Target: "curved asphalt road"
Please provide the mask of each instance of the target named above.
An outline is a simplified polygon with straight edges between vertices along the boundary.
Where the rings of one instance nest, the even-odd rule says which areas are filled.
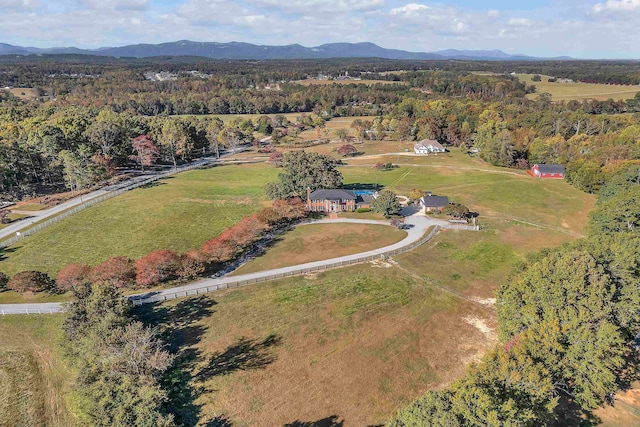
[[[405,223],[411,226],[407,231],[407,236],[402,240],[392,245],[369,251],[335,258],[253,273],[229,277],[228,275],[220,278],[207,278],[198,280],[187,285],[129,296],[131,298],[137,298],[151,296],[171,295],[177,292],[185,292],[200,288],[245,280],[256,279],[284,273],[293,273],[315,267],[323,266],[338,262],[351,261],[363,257],[379,255],[389,251],[406,247],[422,238],[429,227],[441,224],[446,221],[436,220],[423,215],[413,214],[405,218]],[[34,303],[30,304],[0,304],[0,314],[54,313],[62,311],[63,303]],[[384,224],[388,226],[388,222],[381,221],[341,218],[343,219],[325,220],[309,223],[349,223],[372,224]]]

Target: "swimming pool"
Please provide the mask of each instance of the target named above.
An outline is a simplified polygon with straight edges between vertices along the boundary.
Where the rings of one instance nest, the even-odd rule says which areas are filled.
[[[353,190],[353,193],[356,195],[372,195],[376,193],[376,191],[374,190]]]

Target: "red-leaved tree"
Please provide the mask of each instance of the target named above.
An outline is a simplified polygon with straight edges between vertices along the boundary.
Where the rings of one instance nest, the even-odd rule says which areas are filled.
[[[236,251],[235,243],[221,235],[215,238],[209,240],[204,243],[201,249],[202,252],[210,262],[223,263],[232,259]]]
[[[136,269],[136,284],[143,286],[150,286],[158,284],[175,277],[180,264],[180,258],[175,252],[168,250],[159,250],[150,253],[136,261],[135,265]]]
[[[297,219],[306,217],[308,213],[308,209],[305,202],[299,197],[295,197],[295,198],[276,200],[273,205],[273,209],[285,220],[290,221]]]
[[[350,144],[345,144],[338,148],[337,152],[342,156],[345,157],[350,156],[354,156],[357,152],[357,151],[356,147]]]
[[[103,282],[107,282],[117,287],[122,287],[131,285],[135,281],[136,273],[134,262],[129,258],[122,256],[113,257],[94,267],[89,274],[89,278],[92,283]]]
[[[204,254],[199,251],[195,250],[182,255],[181,254],[179,267],[176,273],[182,279],[192,279],[204,273],[206,266],[206,260]]]
[[[269,157],[269,162],[273,164],[274,166],[279,167],[281,166],[283,161],[284,157],[282,152],[274,151]]]
[[[39,292],[53,289],[53,280],[45,273],[37,271],[24,271],[16,274],[8,281],[7,288],[21,293],[28,292]]]
[[[130,159],[133,160],[141,166],[142,171],[144,171],[144,167],[153,165],[160,155],[159,149],[153,141],[148,135],[142,135],[132,140],[132,148],[135,154],[130,156]]]
[[[89,276],[91,269],[87,264],[68,264],[60,270],[56,277],[56,283],[58,288],[65,291],[73,290],[85,284],[89,283]]]

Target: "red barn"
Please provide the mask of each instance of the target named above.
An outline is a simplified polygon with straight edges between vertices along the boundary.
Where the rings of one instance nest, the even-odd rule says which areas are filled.
[[[565,168],[563,165],[553,164],[535,164],[531,170],[532,175],[539,178],[548,178],[565,179]]]

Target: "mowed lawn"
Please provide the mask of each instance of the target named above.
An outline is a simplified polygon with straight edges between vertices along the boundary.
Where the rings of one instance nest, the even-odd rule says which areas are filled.
[[[253,166],[237,166],[233,165],[186,172],[161,181],[155,186],[134,190],[85,210],[62,221],[7,249],[1,254],[0,271],[11,274],[24,270],[38,270],[53,274],[66,264],[79,262],[95,265],[112,256],[127,256],[135,259],[153,250],[168,249],[183,252],[196,248],[245,216],[259,210],[268,204],[263,194],[263,187],[266,182],[275,180],[278,172],[275,168],[263,165]]]
[[[495,328],[485,309],[434,288],[389,264],[364,264],[316,274],[271,282],[236,290],[170,302],[154,307],[142,307],[142,317],[165,332],[167,338],[182,355],[175,378],[191,378],[191,382],[180,384],[188,389],[194,404],[180,405],[183,419],[199,419],[202,424],[248,426],[329,425],[329,420],[344,421],[345,426],[381,425],[400,407],[430,388],[441,386],[460,376],[468,363],[492,345]],[[465,315],[489,327],[491,337],[466,320]]]
[[[299,226],[279,237],[265,253],[236,270],[233,274],[237,275],[278,268],[349,255],[387,246],[396,243],[406,237],[407,233],[394,227],[383,225],[338,223],[334,224],[312,224]]]
[[[449,197],[450,201],[462,203],[479,214],[479,221],[492,218],[507,219],[578,235],[583,231],[588,218],[587,214],[595,205],[595,197],[581,192],[562,180],[545,180],[531,177],[526,172],[492,167],[485,164],[474,166],[469,159],[455,165],[456,156],[469,157],[461,154],[448,158],[444,157],[416,158],[415,163],[424,162],[422,166],[409,166],[401,165],[393,170],[381,171],[369,166],[349,166],[341,168],[347,184],[377,185],[392,189],[400,194],[407,194],[414,188]]]
[[[46,426],[63,427],[79,425],[70,408],[70,394],[75,375],[64,362],[58,343],[62,333],[61,329],[64,316],[59,315],[26,316],[20,315],[0,317],[0,425],[16,427]]]
[[[576,100],[581,101],[587,99],[605,100],[609,99],[618,100],[626,100],[634,97],[636,93],[640,92],[640,86],[636,85],[616,85],[576,82],[570,83],[548,82],[549,76],[542,75],[540,83],[532,81],[533,74],[516,74],[517,78],[528,85],[536,85],[536,93],[527,95],[528,98],[533,99],[543,93],[551,93],[553,101],[565,101]]]

